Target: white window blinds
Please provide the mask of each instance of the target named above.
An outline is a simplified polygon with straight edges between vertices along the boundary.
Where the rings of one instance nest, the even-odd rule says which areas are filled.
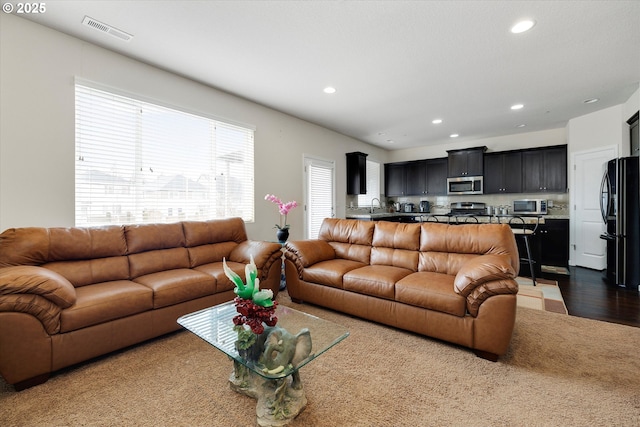
[[[375,198],[380,198],[380,164],[374,161],[366,160],[366,194],[358,195],[357,203],[359,207],[367,207],[371,206],[372,200]],[[378,206],[377,200],[374,206]]]
[[[254,163],[253,130],[82,85],[76,83],[76,113],[75,222],[77,226],[111,224],[173,222],[183,220],[202,220],[231,217],[240,217],[249,222],[254,220]]]
[[[311,239],[316,239],[319,233],[323,220],[334,216],[334,163],[315,159],[306,158],[305,162],[307,186],[307,199],[306,203],[307,213],[307,223],[306,238]]]

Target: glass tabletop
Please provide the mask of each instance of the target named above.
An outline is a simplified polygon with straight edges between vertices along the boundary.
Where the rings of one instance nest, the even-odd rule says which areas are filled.
[[[238,335],[234,327],[233,318],[238,314],[234,301],[225,303],[182,316],[176,321],[182,326],[226,354],[230,357],[263,377],[271,379],[286,377],[313,360],[347,337],[350,333],[345,327],[303,312],[279,304],[276,309],[276,315],[278,319],[277,326],[295,335],[306,327],[311,335],[312,349],[308,357],[301,362],[294,368],[290,364],[285,370],[275,374],[267,373],[259,362],[248,360],[239,355],[235,345]]]

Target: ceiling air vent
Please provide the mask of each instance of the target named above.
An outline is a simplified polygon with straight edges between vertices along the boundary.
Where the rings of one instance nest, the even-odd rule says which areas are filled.
[[[105,24],[87,16],[85,16],[82,23],[84,25],[94,29],[103,33],[105,33],[124,41],[129,41],[134,37],[127,33],[117,29],[109,25]]]

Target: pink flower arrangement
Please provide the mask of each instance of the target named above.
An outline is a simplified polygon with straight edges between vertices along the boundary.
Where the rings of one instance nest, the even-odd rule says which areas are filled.
[[[276,228],[281,229],[287,229],[290,227],[287,223],[287,216],[289,212],[293,209],[298,206],[297,202],[295,200],[284,203],[275,195],[268,194],[265,196],[265,200],[272,202],[278,205],[279,212],[281,216],[280,223],[275,225]],[[283,224],[282,218],[284,216],[284,222]]]

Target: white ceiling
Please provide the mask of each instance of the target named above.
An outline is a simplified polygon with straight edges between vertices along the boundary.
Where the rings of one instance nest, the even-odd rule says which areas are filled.
[[[460,141],[564,127],[569,119],[627,101],[637,88],[640,80],[640,0],[624,1],[60,1],[47,0],[45,14],[21,16],[101,46],[389,150],[448,142],[450,133],[458,133]],[[82,25],[85,15],[135,36],[129,43]],[[533,18],[538,24],[529,32],[517,35],[511,34],[509,28],[521,18]],[[334,95],[323,94],[323,87],[331,85],[338,89]],[[525,104],[519,112],[510,110],[511,104]],[[600,98],[596,104],[583,104],[588,98]],[[440,126],[430,123],[436,118],[444,119]]]

